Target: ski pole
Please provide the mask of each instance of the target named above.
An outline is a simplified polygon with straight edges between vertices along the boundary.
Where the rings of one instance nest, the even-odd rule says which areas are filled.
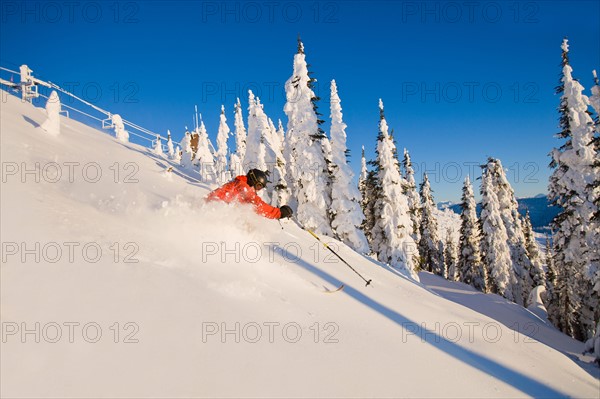
[[[345,264],[353,271],[359,276],[360,276],[362,280],[366,282],[366,286],[370,285],[370,284],[372,280],[371,279],[367,280],[336,252],[326,243],[319,238],[314,232],[309,229],[302,227],[302,226],[294,217],[294,219],[299,226],[310,234],[317,240],[322,243],[325,247],[335,255]]]

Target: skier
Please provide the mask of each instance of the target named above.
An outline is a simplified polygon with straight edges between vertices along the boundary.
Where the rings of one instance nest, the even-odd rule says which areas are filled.
[[[272,219],[279,219],[291,217],[293,212],[289,206],[285,205],[279,208],[271,206],[263,201],[256,193],[265,187],[268,182],[266,173],[258,169],[251,169],[247,174],[238,176],[233,180],[211,192],[206,199],[208,201],[220,200],[229,203],[236,201],[240,203],[246,203],[253,204],[256,212],[265,217]]]

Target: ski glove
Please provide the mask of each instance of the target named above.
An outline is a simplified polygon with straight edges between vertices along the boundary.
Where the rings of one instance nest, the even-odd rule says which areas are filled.
[[[284,206],[280,207],[281,214],[280,219],[287,218],[289,218],[293,213],[292,209],[288,206],[286,205],[282,205]]]

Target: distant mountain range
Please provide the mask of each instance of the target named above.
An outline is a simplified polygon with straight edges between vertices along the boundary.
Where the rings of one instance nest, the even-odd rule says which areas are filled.
[[[531,198],[521,198],[517,200],[519,207],[519,212],[523,215],[529,210],[532,226],[537,232],[547,231],[549,225],[553,218],[557,215],[560,210],[559,207],[549,205],[547,196],[542,193]],[[437,205],[441,209],[448,208],[459,214],[461,211],[460,204],[456,204],[449,202],[442,202]],[[477,214],[479,217],[481,210],[481,204],[477,203]]]

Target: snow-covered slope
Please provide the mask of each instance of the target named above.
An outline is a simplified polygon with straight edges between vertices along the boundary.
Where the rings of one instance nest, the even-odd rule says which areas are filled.
[[[367,288],[358,277],[291,221],[280,223],[258,217],[246,207],[202,203],[209,188],[178,171],[166,172],[169,162],[136,145],[120,143],[108,135],[61,116],[61,135],[51,137],[38,127],[45,119],[45,112],[8,95],[0,104],[2,173],[1,208],[2,257],[0,307],[2,326],[0,392],[3,397],[533,397],[599,397],[598,369],[589,368],[570,354],[582,351],[584,345],[561,335],[527,337],[516,332],[506,320],[528,312],[495,296],[486,297],[485,309],[477,308],[481,298],[462,285],[444,282],[444,290],[462,297],[448,299],[386,267],[353,252],[340,243],[328,239],[355,268],[374,282]],[[347,288],[333,295],[323,292],[343,282]],[[542,324],[532,313],[528,320]],[[429,283],[433,276],[421,275]]]

